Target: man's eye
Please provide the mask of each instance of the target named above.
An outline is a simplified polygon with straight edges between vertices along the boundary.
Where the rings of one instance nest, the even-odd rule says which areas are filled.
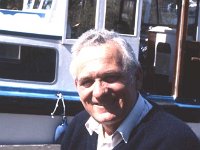
[[[86,88],[90,87],[93,83],[95,81],[91,80],[84,80],[80,82],[80,86],[82,86]]]
[[[120,78],[120,76],[118,75],[110,75],[105,77],[104,76],[104,81],[109,83],[113,83],[119,80]]]

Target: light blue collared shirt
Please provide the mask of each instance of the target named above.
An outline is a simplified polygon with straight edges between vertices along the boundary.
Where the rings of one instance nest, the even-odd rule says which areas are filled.
[[[129,114],[119,127],[117,130],[121,135],[125,143],[127,143],[131,132],[133,128],[134,128],[139,124],[143,117],[144,118],[147,114],[150,110],[151,110],[152,106],[150,103],[139,94],[138,100],[137,101],[135,105]]]

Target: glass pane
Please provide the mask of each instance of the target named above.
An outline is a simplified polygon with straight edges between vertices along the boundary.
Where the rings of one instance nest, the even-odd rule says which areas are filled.
[[[105,28],[109,29],[110,30],[114,30],[120,33],[125,34],[134,34],[135,20],[136,2],[136,0],[108,0],[107,3],[106,13],[106,17]]]
[[[16,45],[0,44],[0,60],[3,60],[8,61],[6,60],[13,61],[18,61],[20,60],[21,46]]]
[[[0,9],[4,9],[15,10],[22,10],[23,6],[23,0],[1,0],[0,3]]]
[[[67,38],[75,38],[79,37],[82,33],[90,29],[95,27],[95,20],[96,4],[96,0],[69,0],[69,4],[68,21],[68,33]],[[70,32],[70,36],[69,34]]]
[[[52,1],[54,0],[0,0],[0,9],[16,10],[20,10],[35,9],[50,9],[52,5]]]
[[[197,0],[190,0],[189,4],[189,8],[188,12],[189,10],[188,17],[188,24],[194,24],[195,23],[195,19],[197,6]]]
[[[142,23],[153,25],[160,25],[171,26],[175,26],[177,25],[178,9],[178,5],[176,0],[144,0],[143,3],[143,10]]]
[[[142,16],[142,23],[149,24],[157,24],[158,22],[157,15],[158,17],[157,13],[157,9],[156,0],[143,0]]]
[[[197,4],[197,0],[192,0],[189,2],[188,17],[188,30],[187,35],[188,33],[187,38],[187,40],[194,40],[196,39],[196,35],[198,28],[197,30],[198,18]]]
[[[18,45],[0,44],[0,55],[5,57],[0,57],[0,78],[7,79],[23,80],[32,81],[49,82],[53,82],[55,79],[56,58],[56,51],[53,49],[37,47],[21,46]],[[16,57],[19,59],[10,59],[14,57],[10,57],[13,56],[17,56],[16,54],[20,55],[20,57]],[[6,54],[5,52],[6,49]],[[21,53],[16,53],[19,52]]]
[[[159,24],[164,25],[177,25],[178,11],[178,6],[176,0],[161,0],[159,1],[158,2],[159,21]]]

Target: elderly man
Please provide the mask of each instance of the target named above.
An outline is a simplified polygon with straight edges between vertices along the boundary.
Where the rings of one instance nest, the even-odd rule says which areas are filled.
[[[135,56],[133,51],[129,44],[115,33],[110,31],[104,30],[100,31],[96,30],[89,30],[81,36],[72,48],[73,58],[70,68],[73,77],[82,103],[85,109],[86,110],[76,115],[70,124],[66,132],[62,141],[62,150],[124,150],[195,150],[200,149],[200,145],[198,139],[189,127],[180,120],[165,112],[155,104],[149,102],[141,96],[139,92],[142,82],[142,71],[139,63]]]

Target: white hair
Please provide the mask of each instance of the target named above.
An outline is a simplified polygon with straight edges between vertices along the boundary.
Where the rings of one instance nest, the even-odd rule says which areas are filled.
[[[134,52],[131,46],[122,38],[115,32],[106,30],[101,30],[91,29],[81,35],[71,49],[72,53],[72,61],[70,67],[70,71],[74,80],[77,76],[77,67],[76,58],[79,54],[82,48],[89,46],[96,46],[108,43],[109,42],[113,42],[119,45],[121,54],[122,54],[122,59],[123,71],[132,74],[130,75],[134,75],[136,68],[140,66],[140,64],[138,60],[137,60]]]

